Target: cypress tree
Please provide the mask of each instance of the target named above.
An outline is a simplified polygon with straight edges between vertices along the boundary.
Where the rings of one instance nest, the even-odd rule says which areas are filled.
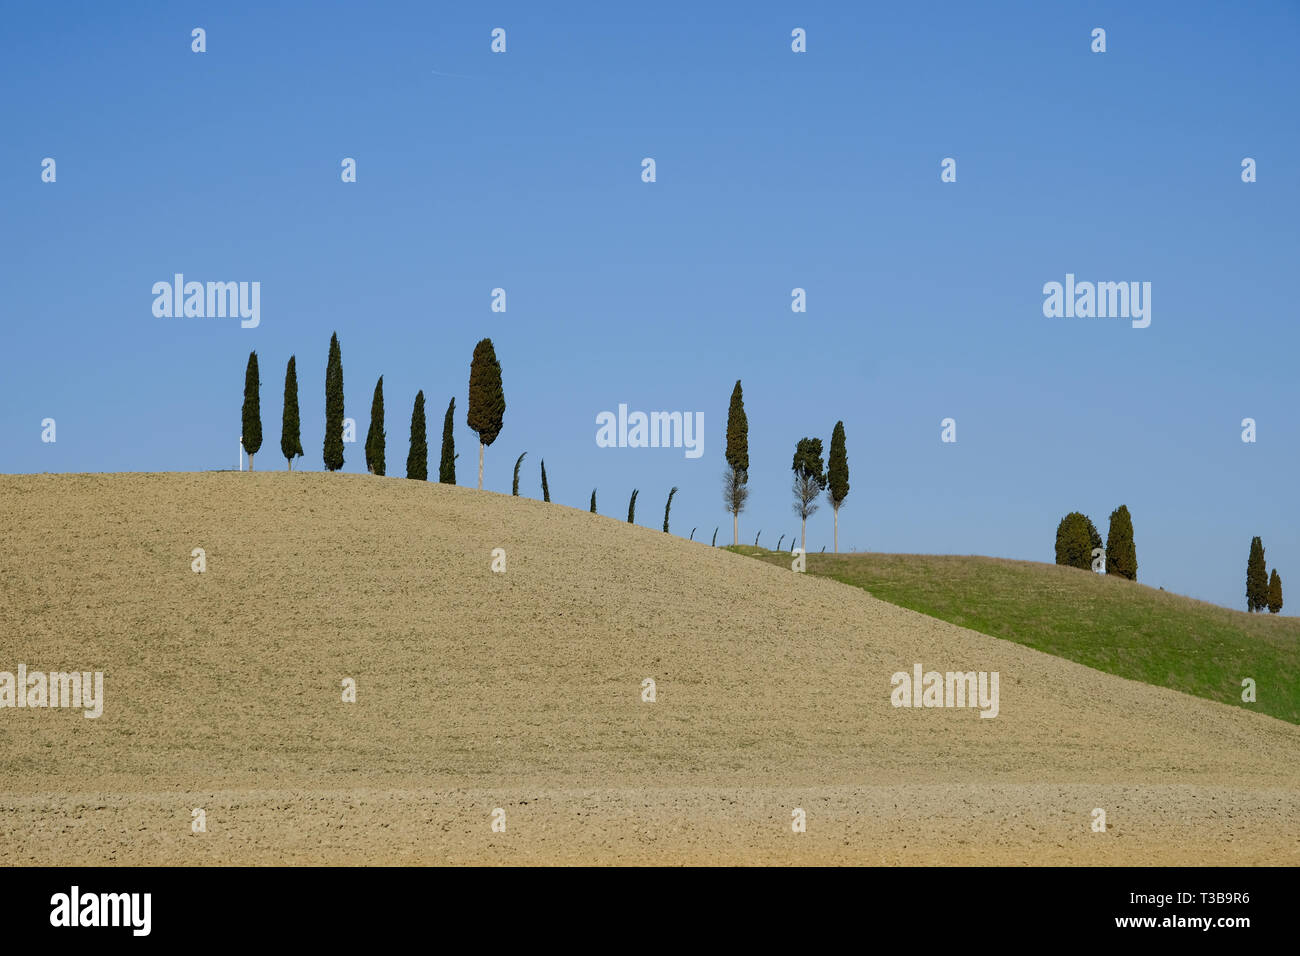
[[[1136,581],[1137,562],[1131,517],[1126,506],[1122,505],[1111,513],[1105,552],[1105,570],[1108,575],[1112,574]]]
[[[593,488],[590,501],[590,513],[595,514],[597,513],[596,500],[596,490],[597,489]]]
[[[743,510],[748,495],[747,474],[749,461],[747,441],[748,425],[744,408],[741,381],[737,380],[730,399],[727,424],[725,456],[727,467],[724,473],[724,503],[729,513],[733,514],[733,544],[738,544],[738,516]]]
[[[1273,569],[1269,583],[1267,604],[1269,612],[1275,614],[1280,612],[1283,607],[1283,602],[1282,583],[1279,575],[1276,569]]]
[[[711,547],[716,547],[716,539],[719,528],[715,526],[715,531],[713,535],[711,543]]]
[[[456,485],[455,464],[456,455],[454,447],[454,397],[452,397],[445,413],[442,440],[441,455],[439,471],[439,483]]]
[[[365,445],[365,452],[368,471],[374,475],[384,476],[386,472],[386,437],[384,419],[383,379],[382,374],[378,379],[373,395],[370,422]]]
[[[826,487],[827,479],[824,470],[821,438],[803,438],[798,441],[792,462],[794,503],[795,513],[801,517],[801,548],[806,549],[806,521],[817,509],[816,500]]]
[[[1246,588],[1248,611],[1262,611],[1267,607],[1268,597],[1268,578],[1265,560],[1265,553],[1261,538],[1257,536],[1252,539],[1248,560]]]
[[[326,415],[323,457],[326,468],[332,472],[341,469],[344,463],[343,430],[344,409],[343,376],[341,361],[341,352],[336,332],[332,333],[330,342],[325,384],[326,394]]]
[[[550,502],[549,491],[545,467],[544,462],[544,458],[541,461],[541,481],[543,493],[543,500],[546,502]]]
[[[1057,564],[1088,570],[1092,567],[1092,550],[1101,546],[1100,536],[1088,517],[1078,512],[1072,512],[1063,518],[1058,525],[1055,550]]]
[[[634,520],[636,500],[639,490],[634,489],[630,498],[627,522],[630,523],[635,523]]]
[[[519,495],[519,476],[521,463],[526,455],[526,451],[519,456],[514,467],[514,471],[512,487],[512,493],[515,497]]]
[[[414,404],[410,428],[410,444],[407,463],[407,479],[427,480],[428,451],[427,446],[424,396],[422,390],[417,393]]]
[[[669,518],[671,506],[673,498],[679,489],[675,485],[671,490],[667,500],[664,517],[663,530],[667,534],[669,531]]]
[[[285,376],[282,424],[281,449],[291,472],[293,458],[303,455],[300,436],[300,426],[296,369],[296,357],[292,355],[287,364]]]
[[[254,350],[250,355],[247,363],[242,412],[242,423],[241,442],[249,457],[249,471],[254,471],[254,455],[260,448],[263,440],[260,413],[260,382],[257,355]]]
[[[834,427],[830,444],[827,473],[828,493],[833,509],[834,519],[834,551],[838,554],[838,512],[849,492],[849,471],[847,462],[845,432],[842,420],[838,421]]]
[[[469,383],[469,403],[467,421],[469,427],[479,434],[480,442],[478,489],[482,490],[484,449],[493,443],[502,429],[504,412],[506,405],[503,392],[501,370],[491,339],[483,338],[475,347],[472,359]]]

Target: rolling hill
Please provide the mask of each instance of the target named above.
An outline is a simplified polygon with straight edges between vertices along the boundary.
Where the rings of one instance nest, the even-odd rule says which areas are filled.
[[[1300,727],[1260,714],[1119,677],[887,603],[855,588],[564,506],[405,479],[285,472],[0,476],[0,671],[103,671],[103,716],[89,720],[70,708],[0,708],[0,863],[88,864],[359,863],[1300,863]],[[984,720],[976,707],[894,708],[890,675],[925,670],[999,673],[998,716]],[[1093,809],[1106,810],[1107,831],[1092,832]],[[490,570],[495,548],[506,551],[505,573]],[[194,548],[205,549],[206,571],[192,572]],[[806,814],[806,833],[791,830],[796,807]],[[642,701],[644,679],[656,681],[656,701]],[[505,811],[505,832],[491,829],[494,809]],[[356,703],[342,700],[346,680],[355,681]]]
[[[975,556],[866,554],[809,554],[806,572],[862,588],[882,600],[1121,676],[1193,694],[1300,724],[1300,619],[1236,611],[1118,578],[1055,565]],[[742,545],[731,549],[789,569],[791,556]],[[1242,702],[1242,679],[1256,680],[1256,702]]]

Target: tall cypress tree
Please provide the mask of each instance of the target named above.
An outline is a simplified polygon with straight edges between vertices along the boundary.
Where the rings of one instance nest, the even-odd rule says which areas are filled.
[[[384,419],[383,379],[382,374],[378,379],[373,395],[370,422],[365,445],[365,451],[368,470],[375,475],[384,476],[386,472],[386,436]]]
[[[512,496],[519,496],[519,485],[520,471],[521,463],[526,455],[526,451],[519,456],[514,467],[512,487]]]
[[[247,363],[242,412],[242,423],[241,442],[249,457],[249,470],[254,471],[254,455],[260,448],[263,440],[260,413],[260,382],[257,355],[254,350],[250,355]]]
[[[631,495],[627,519],[628,523],[635,523],[634,520],[636,500],[639,492],[638,488],[634,490]]]
[[[1267,605],[1270,613],[1279,613],[1283,607],[1283,602],[1282,583],[1279,575],[1276,569],[1273,569],[1269,583]]]
[[[541,482],[543,493],[543,500],[546,502],[550,502],[549,490],[544,460],[543,458],[541,461]]]
[[[304,455],[301,443],[297,379],[296,372],[296,357],[292,355],[287,364],[285,376],[282,423],[281,450],[288,463],[288,470],[292,471],[292,459]]]
[[[1114,574],[1130,580],[1136,580],[1137,562],[1131,517],[1126,506],[1122,505],[1111,513],[1105,552],[1105,570],[1108,575]]]
[[[454,447],[454,397],[452,397],[447,408],[444,419],[439,475],[439,483],[456,485],[455,464],[456,455]]]
[[[596,490],[597,489],[593,488],[590,501],[590,513],[595,514],[597,513],[596,498]]]
[[[1265,553],[1261,538],[1257,536],[1252,539],[1248,560],[1246,588],[1248,611],[1262,611],[1267,607],[1268,597],[1268,576],[1265,558]]]
[[[663,526],[663,532],[669,533],[669,519],[672,501],[678,489],[675,485],[670,491],[666,505]]]
[[[724,502],[729,513],[733,513],[733,544],[738,545],[738,516],[743,510],[748,496],[747,475],[749,462],[747,441],[748,423],[744,408],[741,381],[737,379],[730,400],[727,425],[725,456],[727,466],[724,476]]]
[[[478,489],[482,490],[484,449],[493,443],[501,431],[506,404],[503,393],[501,369],[490,338],[483,338],[475,347],[472,359],[469,383],[469,403],[467,421],[469,427],[479,434],[480,442]]]
[[[407,478],[423,481],[427,480],[428,466],[428,453],[426,435],[425,402],[422,390],[417,393],[414,404],[410,428],[410,441],[407,464]]]
[[[838,554],[838,511],[849,493],[849,470],[847,461],[845,432],[842,420],[838,421],[834,427],[830,444],[827,472],[828,496],[832,504],[834,519],[834,550]]]
[[[332,333],[330,342],[325,384],[326,396],[326,413],[323,457],[326,468],[332,472],[341,469],[344,463],[343,422],[344,414],[343,373],[341,363],[341,352],[336,332]]]

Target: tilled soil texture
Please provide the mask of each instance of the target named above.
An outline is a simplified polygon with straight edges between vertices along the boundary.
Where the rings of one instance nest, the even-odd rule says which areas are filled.
[[[1300,864],[1300,728],[1268,717],[1117,677],[876,601],[862,591],[565,506],[403,479],[285,472],[0,477],[0,672],[103,671],[103,716],[90,720],[72,708],[0,708],[0,864],[427,863]],[[998,716],[981,719],[979,707],[897,708],[891,705],[891,675],[922,669],[999,673]],[[505,573],[491,571],[495,548],[505,549]],[[206,571],[193,573],[194,548],[205,549]],[[655,680],[655,702],[642,700],[645,678]],[[355,681],[356,703],[344,702],[344,681]]]

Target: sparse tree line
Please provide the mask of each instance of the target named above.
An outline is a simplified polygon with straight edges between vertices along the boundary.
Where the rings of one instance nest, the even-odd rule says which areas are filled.
[[[794,510],[801,520],[800,547],[806,553],[806,521],[818,508],[817,499],[825,492],[834,512],[834,550],[838,554],[838,513],[850,490],[844,424],[839,420],[832,429],[828,462],[823,462],[823,447],[821,438],[804,437],[797,441],[792,462]],[[733,544],[739,544],[738,517],[744,510],[749,494],[748,420],[744,408],[742,382],[737,379],[730,400],[726,430],[725,463],[722,486],[724,506],[733,518]],[[761,528],[754,542],[757,548]]]
[[[1111,514],[1108,534],[1103,552],[1101,536],[1092,521],[1083,513],[1073,512],[1065,516],[1058,525],[1055,549],[1057,565],[1100,571],[1104,554],[1104,572],[1136,581],[1138,567],[1131,516],[1126,506],[1122,505]],[[1261,538],[1256,535],[1251,542],[1246,573],[1246,595],[1248,612],[1265,611],[1278,614],[1283,606],[1282,582],[1276,568],[1269,575]]]
[[[477,343],[470,363],[468,424],[480,437],[478,486],[481,491],[485,448],[492,445],[502,430],[505,407],[501,370],[490,338]],[[340,343],[336,332],[331,337],[326,369],[324,463],[328,471],[338,471],[344,464],[344,424],[343,375]],[[250,471],[254,470],[255,455],[262,445],[258,356],[254,350],[247,361],[241,422],[241,444],[248,454]],[[303,456],[295,356],[291,356],[286,367],[281,442],[281,449],[291,472],[294,458]],[[368,472],[381,476],[386,475],[387,462],[383,378],[381,374],[373,392],[369,427],[364,446]],[[410,423],[406,478],[428,481],[428,450],[424,392],[420,389],[415,396]],[[438,483],[456,484],[454,432],[455,397],[451,397],[444,417]],[[520,468],[527,452],[520,455],[513,468],[512,495],[519,496]],[[543,500],[550,503],[549,483],[544,458],[540,463]],[[671,488],[664,513],[663,531],[668,532],[671,505],[678,488]],[[633,490],[628,509],[628,523],[634,523],[637,490]],[[592,490],[590,510],[596,514],[596,490]]]
[[[468,424],[480,437],[478,488],[482,488],[484,449],[494,443],[502,428],[505,406],[500,367],[490,339],[482,339],[475,347],[470,370]],[[335,332],[330,339],[325,381],[325,427],[323,458],[326,469],[333,472],[343,468],[345,435],[343,374],[340,343]],[[241,421],[241,444],[248,454],[250,472],[263,440],[260,410],[260,383],[257,352],[253,351],[247,361]],[[290,357],[286,366],[280,449],[291,472],[294,458],[303,456],[295,356]],[[369,427],[364,445],[367,471],[378,476],[387,475],[385,412],[382,374],[374,388]],[[414,397],[405,477],[417,480],[428,480],[428,452],[424,394],[421,389]],[[444,418],[438,482],[456,484],[454,433],[455,397],[450,400]]]

